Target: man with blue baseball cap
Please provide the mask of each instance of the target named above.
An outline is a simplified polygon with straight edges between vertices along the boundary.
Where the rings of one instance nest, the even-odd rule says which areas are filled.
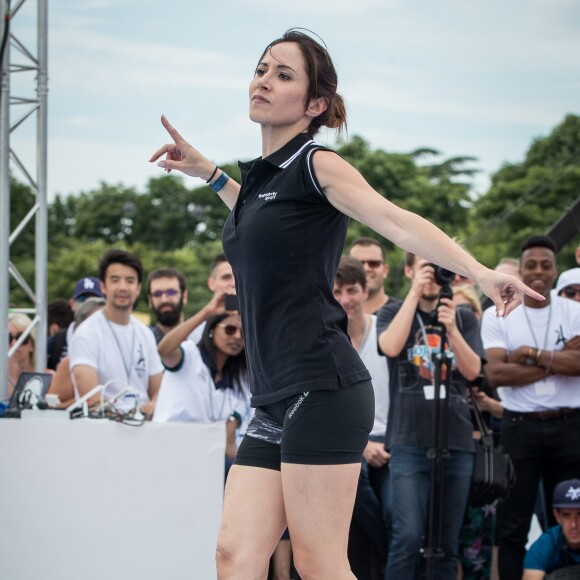
[[[580,479],[572,479],[560,482],[554,489],[552,505],[554,516],[558,524],[545,532],[531,546],[524,559],[524,573],[523,580],[559,579],[580,578]]]
[[[55,370],[59,363],[68,353],[68,345],[72,337],[72,333],[74,329],[74,321],[68,327],[60,330],[50,337],[47,346],[47,367],[51,369]],[[80,278],[75,285],[69,304],[74,314],[78,305],[83,302],[88,298],[93,297],[104,298],[98,277],[89,277]]]

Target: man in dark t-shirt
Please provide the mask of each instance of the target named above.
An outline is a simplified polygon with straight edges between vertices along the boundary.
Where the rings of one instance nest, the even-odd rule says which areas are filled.
[[[437,463],[436,509],[438,505],[442,472],[445,468],[441,546],[444,557],[430,560],[429,565],[439,565],[440,579],[457,579],[459,535],[468,499],[474,459],[473,429],[466,400],[465,381],[476,379],[481,369],[483,352],[477,320],[472,312],[464,309],[456,310],[451,299],[440,297],[441,287],[436,281],[435,266],[412,254],[407,254],[405,275],[411,279],[411,289],[402,303],[389,303],[378,312],[379,347],[388,357],[390,376],[390,402],[386,446],[391,454],[389,480],[390,508],[392,526],[387,573],[388,578],[420,578],[422,562],[422,539],[426,531],[431,467],[430,452],[434,446],[435,410],[438,404],[440,411],[438,440],[442,443],[447,435],[448,455]],[[449,393],[445,393],[445,375],[442,380],[440,401],[436,401],[434,354],[451,351],[452,366]],[[446,340],[442,350],[441,324],[446,329]],[[444,406],[449,403],[448,419],[444,420]]]

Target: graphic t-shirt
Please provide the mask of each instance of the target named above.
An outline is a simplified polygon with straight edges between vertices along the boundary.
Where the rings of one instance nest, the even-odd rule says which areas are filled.
[[[435,364],[431,354],[441,352],[441,335],[431,324],[431,315],[417,310],[407,341],[398,357],[388,357],[390,380],[390,408],[387,431],[387,446],[400,445],[428,448],[432,446],[434,441],[435,391]],[[450,380],[451,390],[449,405],[448,434],[448,446],[449,450],[468,451],[475,451],[472,436],[473,428],[466,397],[466,381],[453,362]],[[457,309],[457,326],[468,345],[483,359],[484,355],[479,330],[478,320],[472,312],[465,309]],[[402,303],[388,303],[379,311],[377,325],[379,334],[388,327],[398,312]],[[442,416],[445,403],[443,399],[440,403],[440,437],[445,424]],[[446,375],[443,368],[441,383],[445,383]],[[445,396],[441,387],[441,397]]]

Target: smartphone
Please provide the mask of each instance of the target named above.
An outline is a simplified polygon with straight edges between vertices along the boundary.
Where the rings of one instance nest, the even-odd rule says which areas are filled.
[[[228,311],[239,311],[239,304],[237,295],[233,294],[226,294],[225,297],[225,309]]]

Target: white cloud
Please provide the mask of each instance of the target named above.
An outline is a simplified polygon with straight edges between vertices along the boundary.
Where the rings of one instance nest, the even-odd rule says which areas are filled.
[[[231,89],[246,86],[253,64],[230,53],[194,48],[187,48],[162,44],[138,42],[88,31],[76,31],[58,35],[54,45],[56,54],[51,74],[61,86],[72,88],[78,87],[93,92],[110,92],[112,87],[128,86],[134,89],[152,86],[169,90],[178,87],[207,87]]]
[[[344,87],[344,93],[350,106],[372,107],[392,111],[402,111],[427,115],[440,115],[462,119],[472,119],[499,124],[503,123],[522,124],[549,124],[554,122],[554,113],[539,105],[517,102],[510,103],[500,99],[490,100],[488,95],[472,95],[470,99],[454,98],[453,88],[449,87],[448,95],[443,96],[428,86],[401,86],[395,83],[370,79],[359,79],[352,83],[347,83]]]

